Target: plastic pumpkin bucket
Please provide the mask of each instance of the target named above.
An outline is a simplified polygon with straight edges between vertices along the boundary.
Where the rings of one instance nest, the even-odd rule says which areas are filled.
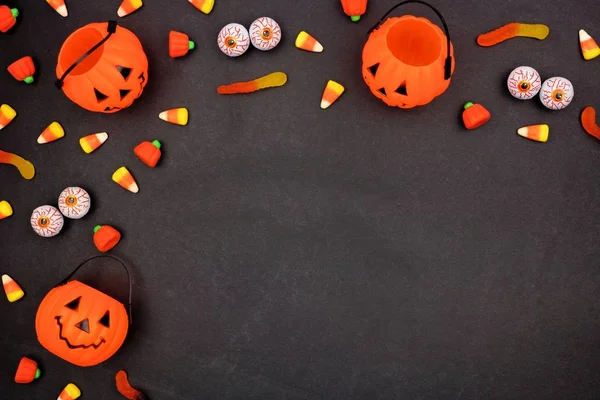
[[[373,94],[388,105],[403,108],[411,108],[428,104],[448,88],[454,68],[453,48],[446,22],[439,11],[424,1],[410,0],[402,2],[391,8],[369,32],[369,37],[363,49],[362,58],[362,70],[363,78]],[[437,14],[442,22],[444,31],[427,19],[408,15],[383,20],[398,7],[410,3],[418,3],[428,6]]]
[[[148,81],[148,61],[141,43],[135,34],[127,29],[120,26],[113,20],[106,23],[91,23],[77,30],[70,35],[63,44],[59,54],[56,68],[57,86],[69,99],[83,108],[94,112],[113,113],[130,106],[142,93],[144,88]]]

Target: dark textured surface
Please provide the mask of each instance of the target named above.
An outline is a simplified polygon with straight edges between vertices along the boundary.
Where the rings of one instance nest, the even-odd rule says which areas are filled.
[[[0,133],[0,148],[28,157],[38,169],[34,181],[23,181],[12,167],[0,165],[0,197],[13,203],[15,216],[0,222],[0,271],[10,273],[25,289],[28,295],[16,304],[0,301],[0,399],[54,399],[69,380],[81,386],[84,399],[118,399],[112,376],[123,367],[151,399],[597,399],[600,395],[599,237],[600,143],[584,133],[577,120],[584,105],[600,106],[600,61],[583,62],[576,33],[581,27],[600,40],[598,1],[547,0],[542,2],[461,0],[436,2],[449,24],[458,62],[450,90],[427,107],[406,111],[389,108],[370,95],[360,76],[360,55],[366,31],[393,3],[373,0],[367,16],[357,25],[345,18],[337,1],[291,0],[240,1],[218,0],[212,15],[203,15],[183,0],[149,0],[140,11],[119,21],[140,37],[150,60],[150,81],[143,96],[129,109],[113,115],[92,114],[76,107],[54,88],[54,67],[60,45],[70,32],[87,23],[115,18],[119,1],[68,0],[70,16],[64,20],[42,1],[7,1],[23,10],[19,25],[8,35],[0,35],[0,67],[27,53],[34,57],[41,71],[37,84],[27,87],[0,70],[0,103],[10,103],[20,115]],[[46,292],[86,257],[96,254],[91,231],[96,223],[112,223],[125,234],[115,252],[133,264],[135,322],[122,349],[110,360],[93,368],[77,368],[51,355],[37,343],[34,327],[35,310]],[[545,78],[559,74],[572,80],[576,93],[573,105],[561,112],[546,111],[538,101],[513,101],[504,86],[509,70],[519,65],[533,65]],[[228,22],[249,23],[265,14],[282,24],[284,39],[270,54],[252,50],[235,61],[220,54],[215,42],[219,29]],[[69,221],[59,237],[43,240],[32,232],[27,219],[36,205],[55,204],[60,191],[71,184],[90,190],[94,209],[81,221]],[[547,23],[552,30],[547,40],[517,39],[486,49],[476,46],[475,35],[515,20]],[[279,69],[290,75],[287,86],[247,96],[219,97],[214,90],[220,84],[257,77]],[[124,300],[124,281],[118,269],[97,267],[79,278]],[[459,121],[461,106],[467,99],[485,104],[494,116],[484,128],[467,133]],[[134,146],[146,138],[164,141],[164,159],[155,171],[144,166],[131,154]],[[187,32],[199,47],[185,59],[173,60],[167,56],[167,35],[171,28]],[[20,356],[27,355],[41,362],[43,377],[33,385],[18,386],[11,381]],[[518,126],[546,122],[552,127],[548,144],[533,143],[515,135]],[[326,112],[318,108],[326,79],[340,80],[348,92]],[[111,173],[122,164],[129,167],[139,182],[140,194],[132,195],[111,182]],[[156,118],[160,110],[181,105],[191,109],[188,127],[169,126]],[[322,55],[295,50],[292,39],[302,29],[312,32],[326,47]],[[101,150],[86,156],[77,145],[79,136],[106,130],[111,137]],[[34,143],[38,133],[55,119],[67,130],[65,139],[42,147]],[[411,5],[403,12],[433,17],[433,12]]]

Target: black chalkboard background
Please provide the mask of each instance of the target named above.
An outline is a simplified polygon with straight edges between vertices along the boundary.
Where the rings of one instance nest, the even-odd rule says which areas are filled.
[[[11,166],[0,166],[0,198],[13,203],[14,216],[0,222],[0,272],[12,275],[28,293],[19,303],[0,302],[0,399],[54,399],[69,381],[83,389],[82,399],[120,399],[112,381],[117,369],[127,369],[132,382],[152,399],[594,399],[600,398],[600,143],[582,130],[578,116],[585,105],[600,107],[600,59],[584,62],[579,49],[577,31],[583,27],[600,42],[600,7],[596,0],[499,1],[460,0],[435,2],[448,21],[456,53],[456,71],[449,91],[427,106],[411,110],[390,109],[370,94],[360,75],[361,53],[367,31],[394,2],[374,0],[360,23],[351,23],[336,0],[219,0],[208,17],[183,0],[148,0],[141,10],[118,21],[141,39],[150,61],[149,85],[135,105],[114,115],[91,114],[71,103],[54,85],[56,56],[65,37],[85,23],[115,19],[119,1],[67,0],[70,16],[64,20],[42,1],[3,1],[22,10],[17,27],[0,37],[0,66],[27,54],[34,57],[41,73],[36,84],[27,87],[0,70],[0,102],[12,105],[20,115],[0,133],[0,148],[23,155],[34,163],[38,172],[32,181],[22,180]],[[43,296],[81,261],[97,253],[92,243],[92,228],[99,223],[115,225],[125,236],[114,252],[130,262],[134,279],[134,323],[122,349],[109,361],[92,368],[77,368],[50,354],[36,342],[34,314]],[[508,73],[518,65],[531,65],[545,78],[559,74],[574,82],[575,101],[565,111],[549,112],[536,100],[522,103],[510,97],[504,85]],[[79,184],[92,194],[93,209],[82,221],[68,221],[63,232],[53,239],[38,238],[29,226],[29,215],[38,205],[55,203],[62,188]],[[229,59],[216,48],[216,33],[229,21],[247,25],[265,14],[281,24],[284,38],[276,50],[265,53],[252,49],[240,59]],[[552,30],[547,40],[516,39],[491,48],[479,48],[476,35],[512,21],[547,23]],[[245,96],[217,96],[217,85],[258,77],[274,71],[285,71],[290,79],[284,87]],[[78,278],[124,301],[126,294],[123,273],[111,262],[95,262]],[[490,123],[475,131],[465,131],[460,122],[462,104],[468,100],[484,104],[494,114]],[[154,171],[141,164],[131,151],[141,140],[162,140],[163,160]],[[169,59],[166,40],[171,29],[187,32],[198,48],[184,59]],[[44,376],[30,386],[13,383],[16,364],[23,355],[39,360]],[[516,136],[518,126],[547,122],[551,127],[550,141],[543,145]],[[111,173],[122,164],[130,168],[141,188],[136,196],[112,183]],[[339,80],[348,90],[328,111],[318,108],[327,79]],[[313,33],[326,48],[322,55],[298,51],[292,42],[300,29]],[[190,109],[190,123],[185,128],[167,124],[156,118],[161,110],[182,105]],[[88,156],[79,149],[78,137],[104,130],[111,136],[102,149]],[[41,147],[35,138],[54,119],[65,126],[66,137]],[[396,12],[422,15],[436,21],[432,12],[417,4]]]

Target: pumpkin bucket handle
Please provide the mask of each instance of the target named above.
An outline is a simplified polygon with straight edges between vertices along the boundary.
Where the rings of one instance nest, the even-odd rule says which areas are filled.
[[[436,8],[430,4],[424,1],[420,0],[407,0],[399,3],[394,6],[385,13],[380,19],[368,32],[369,34],[380,26],[388,15],[397,8],[403,5],[410,3],[418,3],[424,5],[428,7],[436,13],[442,23],[446,38],[447,50],[447,56],[445,60],[444,69],[444,79],[446,80],[450,79],[451,75],[452,63],[452,56],[450,56],[450,48],[451,44],[449,30],[446,22],[444,18],[440,12]]]
[[[82,267],[87,263],[92,260],[100,258],[111,258],[119,262],[123,267],[125,271],[127,276],[129,289],[128,306],[128,311],[130,324],[132,324],[132,305],[131,307],[132,299],[132,284],[129,271],[124,261],[116,256],[110,255],[98,255],[89,258],[81,263],[64,279],[58,284],[55,286],[61,286],[67,283],[75,274]]]
[[[64,80],[76,67],[101,46],[116,32],[117,25],[118,25],[116,21],[108,21],[107,30],[108,34],[99,42],[86,52],[73,63],[63,74],[55,83],[58,89],[61,90],[64,84]]]

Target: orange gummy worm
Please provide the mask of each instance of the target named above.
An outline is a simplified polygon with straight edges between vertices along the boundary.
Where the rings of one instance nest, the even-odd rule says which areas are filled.
[[[283,86],[287,81],[287,75],[282,72],[275,72],[254,80],[246,82],[239,82],[228,85],[219,86],[216,91],[220,94],[238,94],[254,92],[266,88]]]
[[[117,389],[124,397],[130,400],[147,400],[147,397],[142,393],[136,389],[131,386],[128,380],[127,373],[123,370],[119,370],[116,375],[115,378]]]
[[[19,171],[23,178],[28,180],[33,178],[35,174],[35,169],[32,163],[15,154],[7,152],[0,150],[0,163],[10,164],[16,167]]]
[[[549,30],[548,26],[541,24],[530,24],[518,23],[510,23],[503,26],[492,31],[479,35],[477,39],[477,42],[480,46],[485,47],[493,46],[509,39],[516,37],[529,37],[541,40],[545,39],[549,35]]]
[[[596,122],[596,110],[592,107],[586,107],[583,111],[581,115],[581,122],[583,127],[587,133],[597,138],[600,139],[600,127]]]

